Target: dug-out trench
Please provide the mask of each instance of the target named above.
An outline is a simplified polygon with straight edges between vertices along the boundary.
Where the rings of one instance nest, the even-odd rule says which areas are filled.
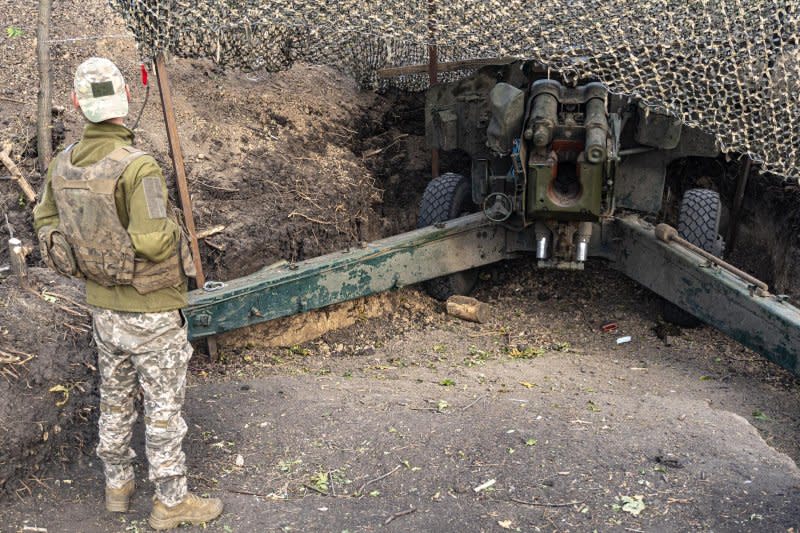
[[[179,61],[173,67],[178,96],[176,103],[198,229],[210,231],[200,244],[207,277],[222,281],[245,275],[278,260],[298,261],[415,228],[418,202],[430,176],[430,153],[424,142],[424,95],[403,93],[374,94],[360,91],[351,80],[325,67],[299,66],[257,81],[240,74],[223,75],[207,62]],[[0,373],[0,490],[6,494],[24,490],[47,471],[94,451],[97,405],[95,356],[80,284],[60,278],[44,269],[33,269],[34,290],[21,290],[13,277],[0,280]],[[798,295],[796,266],[799,189],[796,185],[772,176],[751,179],[745,201],[740,238],[731,260],[774,285],[777,291]],[[716,188],[730,204],[739,164],[723,157],[701,165],[683,162],[670,169],[669,186],[677,193],[697,185]],[[159,108],[152,103],[145,109],[137,143],[154,154],[164,169],[171,169]],[[7,182],[0,182],[0,205],[23,240],[34,244],[30,208],[19,201],[18,192]],[[466,172],[467,162],[461,154],[443,154],[442,171]],[[81,122],[68,114],[63,120],[67,144],[80,135]],[[42,183],[31,170],[36,154],[29,151],[16,156],[36,186]],[[42,266],[35,250],[28,259],[32,265]],[[0,249],[0,266],[8,262],[7,249]],[[35,146],[35,139],[17,139],[19,145]],[[0,225],[3,241],[9,236]],[[174,195],[172,175],[167,176]]]

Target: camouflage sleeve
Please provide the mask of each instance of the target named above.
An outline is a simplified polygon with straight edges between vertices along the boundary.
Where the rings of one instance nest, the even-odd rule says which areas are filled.
[[[34,223],[34,229],[37,233],[42,227],[49,226],[56,227],[59,223],[59,216],[52,189],[51,180],[52,164],[47,173],[43,189],[41,193],[40,199],[33,211]]]
[[[164,261],[174,252],[179,241],[179,228],[167,215],[167,194],[166,183],[160,168],[152,156],[143,156],[131,163],[126,170],[122,180],[125,196],[125,210],[127,214],[127,229],[137,256],[156,262]]]

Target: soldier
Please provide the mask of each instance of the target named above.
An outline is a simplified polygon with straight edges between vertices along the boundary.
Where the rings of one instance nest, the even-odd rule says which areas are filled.
[[[127,512],[135,484],[132,463],[135,454],[129,444],[135,419],[134,398],[140,385],[144,395],[146,446],[150,478],[155,484],[155,499],[149,522],[154,529],[169,529],[183,522],[201,523],[220,516],[223,506],[218,498],[200,498],[186,490],[185,456],[180,445],[188,427],[181,416],[188,362],[193,350],[187,339],[187,326],[180,310],[187,305],[187,276],[194,275],[192,259],[177,217],[169,207],[165,180],[155,158],[133,147],[133,133],[122,124],[128,112],[129,91],[118,68],[106,58],[90,58],[79,66],[75,74],[72,101],[87,121],[81,140],[60,153],[50,165],[39,205],[34,210],[34,222],[44,260],[60,273],[86,279],[87,302],[93,307],[93,333],[98,349],[101,400],[97,454],[102,460],[106,479],[105,504],[109,512]]]

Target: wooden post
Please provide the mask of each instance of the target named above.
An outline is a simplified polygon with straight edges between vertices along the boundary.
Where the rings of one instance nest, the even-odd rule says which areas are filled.
[[[429,86],[432,87],[438,83],[438,49],[436,43],[436,30],[434,17],[435,11],[435,5],[434,0],[428,0],[428,15],[429,43],[428,47],[429,59],[428,69],[429,79]],[[439,154],[439,149],[433,149],[431,154],[432,168],[432,178],[438,177],[440,173]]]
[[[12,270],[17,276],[18,282],[21,288],[26,288],[29,286],[28,279],[28,272],[26,262],[26,251],[19,239],[11,237],[8,242],[10,261]]]
[[[196,283],[199,289],[205,284],[205,278],[202,266],[187,179],[174,110],[173,102],[163,53],[159,53],[156,57],[154,63],[166,127],[169,146],[173,163],[180,204],[189,235],[191,248],[196,270]],[[217,352],[216,340],[212,337],[208,337],[208,350],[212,360],[216,360]]]
[[[39,78],[39,87],[37,109],[37,164],[39,170],[43,175],[46,171],[52,156],[52,85],[50,73],[49,40],[49,29],[51,14],[51,0],[39,0],[39,8],[37,30],[37,54]]]

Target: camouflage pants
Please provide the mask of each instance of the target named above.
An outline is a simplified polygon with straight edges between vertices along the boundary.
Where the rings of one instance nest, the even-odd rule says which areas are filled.
[[[135,313],[96,309],[93,314],[94,338],[98,348],[98,365],[101,378],[100,390],[101,398],[97,454],[103,462],[107,485],[117,489],[134,477],[132,461],[136,454],[130,446],[133,425],[137,417],[134,406],[134,398],[140,385],[144,395],[146,450],[149,466],[149,479],[155,483],[157,497],[167,506],[177,505],[186,495],[185,456],[180,445],[188,427],[180,414],[184,399],[187,365],[192,353],[192,348],[187,339],[187,329],[178,311],[154,313]]]

